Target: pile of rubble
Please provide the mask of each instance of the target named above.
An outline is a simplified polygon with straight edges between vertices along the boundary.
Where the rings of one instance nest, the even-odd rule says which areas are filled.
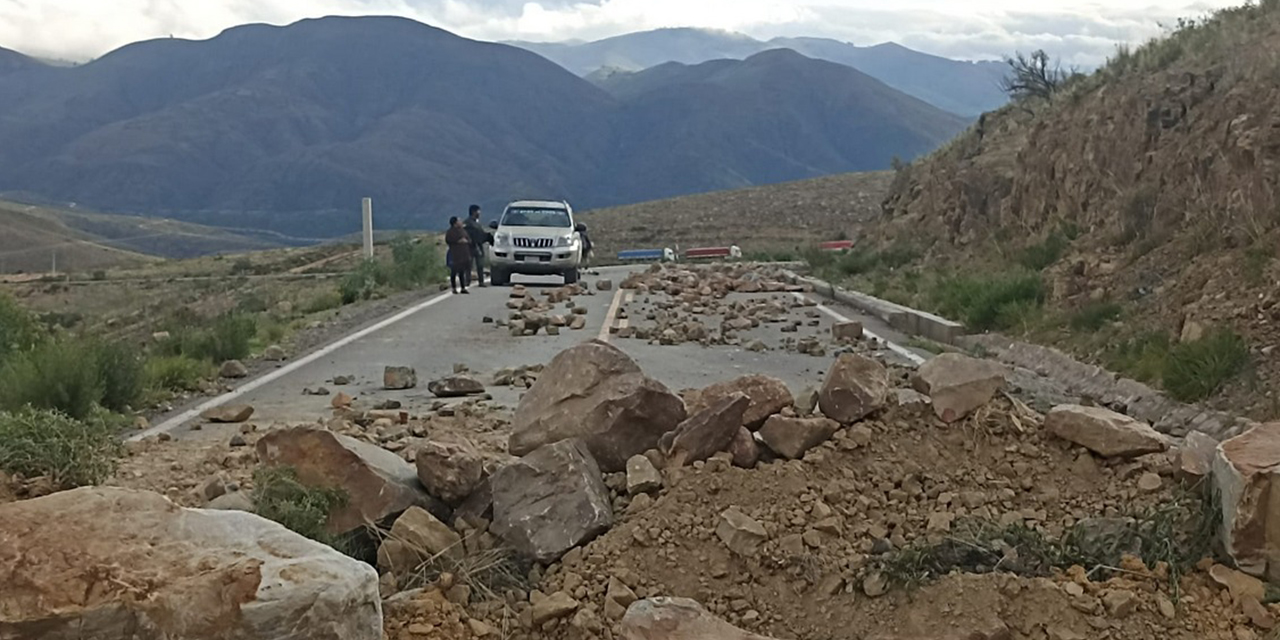
[[[1100,407],[1063,404],[1042,416],[1004,393],[1008,373],[1000,365],[950,353],[912,370],[849,351],[835,357],[820,387],[794,394],[782,381],[758,374],[676,394],[609,343],[591,341],[564,351],[545,366],[498,371],[493,383],[528,387],[510,421],[484,406],[464,367],[436,388],[470,390],[450,413],[414,418],[394,409],[353,410],[349,401],[327,423],[245,431],[239,447],[210,447],[192,475],[219,479],[163,490],[180,503],[232,510],[183,510],[151,493],[115,488],[84,489],[0,506],[0,518],[19,535],[0,537],[2,631],[72,630],[109,636],[121,624],[201,637],[376,638],[650,639],[863,637],[881,640],[1257,639],[1275,627],[1278,612],[1259,577],[1276,577],[1269,482],[1280,460],[1280,425],[1266,425],[1221,445],[1198,433],[1178,443],[1138,421]],[[250,476],[255,465],[292,467],[304,485],[341,488],[347,499],[328,514],[327,533],[366,541],[370,564],[360,563],[240,511],[252,510]],[[1143,513],[1167,513],[1210,475],[1223,501],[1225,556],[1246,574],[1207,559],[1189,574],[1131,532]],[[1064,539],[1083,557],[1115,557],[1105,566],[1070,566],[1046,547]],[[1173,531],[1198,515],[1184,510],[1170,516],[1167,542],[1181,543]],[[384,384],[417,384],[410,370],[389,369]],[[678,271],[660,270],[662,288],[684,287]],[[137,452],[153,455],[178,444],[151,442]],[[903,587],[917,578],[933,582],[916,590]],[[106,523],[82,533],[83,522]]]
[[[590,296],[596,293],[580,285],[575,284],[544,291],[543,300],[538,300],[524,285],[515,285],[511,288],[507,305],[510,314],[504,319],[485,318],[485,322],[492,322],[498,327],[508,329],[513,337],[524,337],[537,335],[541,330],[548,335],[557,335],[565,328],[575,331],[585,329],[588,310],[572,301],[574,297],[583,295]],[[555,314],[556,305],[563,305],[564,313]]]

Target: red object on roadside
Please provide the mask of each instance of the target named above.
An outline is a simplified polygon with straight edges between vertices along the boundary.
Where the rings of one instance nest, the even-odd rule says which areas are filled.
[[[731,251],[729,247],[706,247],[702,248],[694,248],[686,250],[685,255],[686,258],[704,258],[727,257],[731,255]]]
[[[820,243],[819,248],[824,251],[840,251],[852,248],[854,243],[850,240],[842,240],[840,241],[832,241]]]

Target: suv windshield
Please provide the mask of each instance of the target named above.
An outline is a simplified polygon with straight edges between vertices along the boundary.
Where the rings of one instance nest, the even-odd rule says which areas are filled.
[[[499,226],[572,228],[571,220],[567,210],[554,208],[511,208],[507,210]]]

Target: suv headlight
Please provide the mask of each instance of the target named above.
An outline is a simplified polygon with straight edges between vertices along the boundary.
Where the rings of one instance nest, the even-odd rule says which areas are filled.
[[[499,246],[504,247],[509,245],[511,241],[511,235],[508,233],[499,233],[495,235],[495,246]]]
[[[565,236],[557,237],[556,244],[557,247],[569,247],[573,246],[575,239],[573,235],[569,235]]]

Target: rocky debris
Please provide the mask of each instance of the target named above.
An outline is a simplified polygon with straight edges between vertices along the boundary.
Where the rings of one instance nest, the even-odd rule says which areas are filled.
[[[677,467],[708,459],[713,455],[728,448],[742,426],[745,414],[751,402],[747,395],[735,392],[698,411],[678,426],[675,430],[664,435],[660,442],[661,449],[670,461],[668,466]]]
[[[1166,451],[1169,446],[1167,440],[1148,425],[1104,408],[1075,405],[1060,405],[1052,409],[1045,418],[1045,428],[1056,436],[1082,446],[1104,457],[1133,457]]]
[[[897,406],[910,409],[920,409],[930,407],[932,403],[931,399],[927,396],[913,389],[903,389],[899,388],[894,390],[895,402]]]
[[[882,408],[886,402],[890,387],[888,372],[882,364],[867,357],[855,354],[842,354],[835,361],[828,372],[819,394],[819,408],[824,415],[842,424],[853,424]]]
[[[326,528],[332,533],[339,534],[360,528],[369,522],[379,523],[414,506],[423,507],[443,516],[448,510],[424,491],[419,481],[415,467],[399,456],[380,447],[316,427],[296,427],[269,432],[258,441],[256,447],[258,458],[266,465],[292,467],[296,469],[299,481],[308,486],[340,488],[345,492],[348,498],[344,506],[330,514]]]
[[[877,572],[868,575],[863,579],[862,587],[864,594],[872,598],[878,598],[888,592],[889,583],[886,577],[882,574]]]
[[[930,397],[936,415],[945,422],[954,422],[962,419],[978,408],[986,404],[1004,387],[1007,373],[1004,367],[994,362],[974,358],[956,353],[946,353],[934,357],[921,366],[912,380],[913,388]]]
[[[316,389],[304,388],[302,392],[304,396],[327,396],[331,395],[331,391],[324,387],[320,387]]]
[[[606,279],[597,280],[596,285],[597,290],[602,291],[608,291],[613,289],[613,284],[612,280]]]
[[[331,380],[332,384],[336,386],[343,386],[351,384],[352,376],[340,375],[336,375]]]
[[[378,568],[399,575],[409,575],[425,563],[442,558],[450,566],[460,561],[464,554],[461,537],[455,532],[428,512],[418,507],[411,507],[395,521],[388,534],[379,547],[377,553]]]
[[[534,625],[540,626],[550,621],[567,617],[574,613],[580,606],[579,602],[564,592],[557,592],[551,595],[540,598],[532,603],[531,618]]]
[[[635,602],[627,610],[621,624],[623,640],[770,640],[769,638],[742,630],[713,615],[694,600],[680,598],[658,597]]]
[[[633,496],[643,493],[650,493],[658,491],[662,486],[662,477],[651,461],[643,455],[636,455],[628,460],[626,470],[626,485],[627,493]]]
[[[660,383],[645,376],[637,364],[615,346],[593,340],[562,352],[553,359],[533,386],[522,398],[516,411],[508,450],[514,455],[524,455],[543,445],[571,438],[581,438],[601,468],[608,473],[621,472],[630,457],[656,447],[663,434],[676,428],[687,417],[683,401]]]
[[[1232,599],[1237,602],[1247,598],[1262,601],[1266,596],[1266,585],[1257,578],[1219,564],[1214,564],[1209,570],[1209,576],[1216,583],[1227,589]]]
[[[241,362],[237,360],[230,360],[223,363],[218,371],[221,378],[236,379],[248,377],[249,371],[247,367]]]
[[[1241,569],[1250,574],[1275,579],[1280,578],[1280,550],[1275,541],[1280,538],[1280,508],[1269,496],[1280,489],[1273,479],[1280,462],[1280,421],[1261,425],[1243,434],[1225,441],[1218,447],[1211,473],[1223,507],[1222,537],[1226,551]]]
[[[807,387],[795,396],[794,406],[797,414],[803,417],[808,417],[813,415],[817,411],[819,400],[819,390],[813,387]]]
[[[485,394],[485,386],[478,380],[464,373],[460,373],[430,382],[427,389],[438,398],[454,398]]]
[[[384,368],[383,384],[383,388],[387,390],[405,390],[417,387],[417,378],[416,371],[413,367],[399,366],[388,366]]]
[[[732,552],[744,557],[751,557],[755,556],[759,548],[768,538],[768,533],[758,521],[751,518],[735,507],[731,507],[720,514],[719,523],[716,528],[716,535]]]
[[[204,508],[216,510],[255,512],[256,508],[252,499],[245,491],[232,491],[212,499]]]
[[[1183,440],[1178,449],[1178,456],[1177,471],[1179,476],[1192,480],[1196,480],[1208,477],[1212,470],[1213,462],[1219,442],[1210,436],[1198,431],[1192,431]]]
[[[759,459],[760,455],[759,447],[751,431],[741,426],[727,450],[732,455],[732,462],[735,466],[748,469],[753,468]]]
[[[340,392],[332,398],[330,402],[331,407],[335,409],[345,409],[351,407],[354,403],[354,398],[346,393]]]
[[[0,539],[0,602],[6,603],[2,628],[14,638],[117,638],[137,632],[146,638],[277,638],[281,640],[380,640],[382,633],[378,577],[372,567],[294,533],[275,523],[246,512],[182,509],[156,493],[108,487],[94,487],[62,492],[46,497],[0,505],[0,518],[7,532]],[[145,597],[139,598],[139,586],[145,585]]]
[[[581,440],[571,439],[548,444],[497,470],[491,478],[494,518],[491,530],[520,554],[540,562],[549,562],[559,559],[564,553],[604,532],[614,523],[609,491],[604,484],[600,470],[585,444]]]
[[[254,407],[247,405],[223,405],[206,409],[199,414],[201,418],[209,422],[227,424],[236,424],[245,422],[251,418],[255,411]]]
[[[696,414],[734,394],[743,394],[751,400],[742,418],[742,424],[753,430],[759,429],[769,417],[780,412],[794,403],[794,399],[786,384],[779,379],[763,375],[749,375],[712,385],[701,390],[690,393],[686,400],[689,415]]]
[[[425,442],[417,451],[415,460],[418,478],[430,494],[451,505],[459,505],[477,489],[487,475],[485,460],[478,450],[471,443],[453,443]]]
[[[779,416],[770,417],[759,433],[761,440],[774,452],[787,459],[798,459],[803,457],[806,452],[830,439],[841,426],[835,421],[824,417],[806,418]]]
[[[583,330],[586,326],[586,317],[583,315],[575,315],[568,323],[569,330]]]
[[[525,365],[519,367],[502,369],[494,373],[492,379],[494,386],[512,386],[530,388],[544,369],[543,365]]]
[[[266,348],[263,353],[263,359],[267,361],[276,362],[280,362],[287,359],[287,355],[284,349],[278,345],[271,345]]]
[[[864,329],[861,322],[838,322],[832,325],[832,336],[835,341],[854,341],[859,340],[863,337]]]

